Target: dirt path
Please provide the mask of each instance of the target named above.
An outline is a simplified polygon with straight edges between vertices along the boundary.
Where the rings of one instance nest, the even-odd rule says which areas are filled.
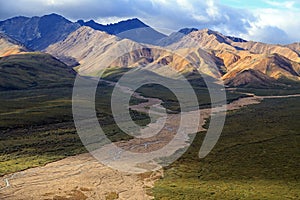
[[[2,177],[3,182],[0,185],[0,199],[14,200],[25,199],[41,200],[52,199],[62,200],[67,199],[71,200],[100,199],[130,199],[142,200],[153,199],[146,192],[147,188],[151,188],[156,180],[164,173],[161,170],[145,174],[135,174],[120,172],[101,164],[89,154],[83,154],[66,158],[62,160],[48,164],[46,166],[34,168]],[[172,114],[168,119],[166,129],[157,137],[153,139],[137,140],[134,139],[126,143],[119,142],[118,145],[125,149],[130,148],[139,152],[146,151],[151,151],[164,145],[168,142],[169,137],[174,136],[174,131],[178,125],[178,115]],[[242,98],[227,105],[227,110],[231,110],[238,109],[247,105],[260,103],[265,98],[278,98],[299,97],[300,95],[274,96],[261,97],[252,95],[252,97]],[[158,106],[162,101],[158,99],[141,97],[139,94],[135,94],[135,97],[150,100],[137,106],[132,106],[133,109],[146,112],[145,107],[150,106]],[[204,130],[202,126],[211,113],[211,109],[201,109],[201,118],[199,131]],[[189,143],[185,142],[189,135],[186,133],[182,138],[177,141],[175,150],[179,147],[184,147]],[[150,130],[160,125],[159,118],[148,127]],[[187,114],[194,114],[200,111],[193,111]]]

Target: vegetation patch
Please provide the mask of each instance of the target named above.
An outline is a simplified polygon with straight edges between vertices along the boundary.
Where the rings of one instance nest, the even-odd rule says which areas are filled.
[[[282,99],[268,99],[257,105],[252,105],[242,109],[230,112],[227,117],[224,129],[220,139],[214,149],[205,159],[198,159],[198,153],[204,137],[205,132],[198,133],[194,141],[188,150],[181,158],[165,169],[164,177],[156,182],[155,186],[152,192],[156,199],[225,199],[299,199],[300,190],[299,157],[299,147],[300,137],[299,133],[300,127],[300,107],[299,109],[300,98],[286,98]]]

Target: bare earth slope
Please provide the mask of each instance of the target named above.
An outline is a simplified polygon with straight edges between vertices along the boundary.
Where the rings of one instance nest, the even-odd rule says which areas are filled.
[[[69,35],[66,39],[47,48],[46,51],[51,54],[62,60],[68,57],[77,61],[80,65],[76,68],[80,74],[96,76],[104,69],[108,67],[127,67],[146,66],[155,68],[155,65],[165,66],[166,65],[170,66],[177,71],[184,72],[194,70],[193,66],[191,66],[190,61],[186,60],[186,57],[190,56],[194,63],[200,63],[197,68],[214,77],[220,77],[219,71],[210,69],[209,65],[215,65],[217,58],[210,53],[198,48],[192,49],[180,49],[177,51],[173,52],[163,48],[156,46],[140,44],[128,39],[121,39],[115,36],[83,26]]]
[[[178,50],[187,48],[192,49],[196,47],[200,48],[216,57],[215,64],[218,68],[223,80],[231,79],[230,80],[234,79],[237,74],[250,69],[258,71],[271,78],[279,79],[284,78],[290,79],[296,81],[300,80],[299,70],[300,65],[299,48],[299,44],[295,43],[287,46],[268,44],[258,42],[246,41],[241,39],[225,36],[220,33],[206,29],[203,30],[193,31],[167,47],[167,48],[178,51]],[[235,81],[236,84],[241,81]],[[235,85],[236,86],[242,86],[240,85]]]
[[[28,51],[22,44],[6,35],[2,33],[0,33],[0,57],[6,56],[14,54],[18,54],[19,53]]]
[[[179,72],[185,73],[194,71],[198,71],[213,78],[222,79],[226,82],[235,82],[234,86],[242,86],[236,84],[242,81],[233,81],[236,75],[250,69],[261,73],[270,78],[268,85],[272,85],[272,80],[284,78],[296,81],[300,81],[300,58],[297,52],[292,49],[297,49],[297,45],[293,43],[292,48],[286,46],[266,44],[257,42],[250,42],[237,38],[225,36],[218,32],[207,29],[189,31],[187,35],[181,35],[182,37],[175,40],[168,38],[174,42],[168,46],[163,47],[141,44],[128,39],[121,39],[115,36],[83,26],[72,33],[63,41],[52,45],[45,51],[63,60],[67,57],[77,61],[80,65],[76,68],[80,74],[96,76],[108,67],[127,67],[146,66],[156,70],[161,75],[164,73],[167,65]],[[225,80],[230,79],[230,81]]]

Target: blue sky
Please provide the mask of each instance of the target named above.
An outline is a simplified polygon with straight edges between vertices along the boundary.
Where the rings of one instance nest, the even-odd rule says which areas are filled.
[[[258,8],[277,8],[281,5],[286,4],[294,4],[292,5],[296,8],[300,8],[300,3],[296,1],[292,1],[276,0],[220,0],[220,3],[226,5],[239,8],[257,9]]]
[[[226,35],[231,35],[241,37],[248,40],[262,41],[268,43],[278,43],[283,44],[295,42],[300,42],[300,0],[15,0],[11,1],[0,1],[0,21],[15,16],[40,16],[51,13],[56,13],[74,21],[78,19],[82,19],[86,20],[93,19],[101,23],[111,23],[130,18],[137,17],[149,25],[166,33],[169,33],[187,27],[194,27],[199,29],[208,28],[218,31]]]

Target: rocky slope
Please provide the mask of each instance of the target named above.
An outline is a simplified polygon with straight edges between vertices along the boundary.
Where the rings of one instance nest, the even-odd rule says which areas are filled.
[[[228,86],[233,87],[242,87],[240,86],[247,87],[260,87],[262,88],[267,87],[271,87],[275,85],[275,83],[277,83],[276,79],[272,78],[257,70],[250,69],[246,69],[238,73],[233,77],[228,78],[225,80],[225,84]]]
[[[125,39],[122,40],[115,36],[108,34],[104,32],[95,30],[89,27],[83,26],[78,29],[74,32],[69,35],[65,40],[50,46],[45,51],[59,58],[62,56],[65,57],[70,57],[74,59],[80,63],[78,70],[81,74],[90,75],[96,75],[100,71],[105,68],[109,66],[113,66],[112,64],[116,58],[117,59],[116,55],[123,55],[125,52],[137,49],[141,49],[143,46],[135,42]],[[115,62],[114,65],[117,65],[121,67],[120,64]],[[126,63],[122,64],[125,65]]]
[[[295,51],[300,55],[300,42],[297,43],[297,42],[290,44],[289,44],[285,46]]]
[[[253,73],[249,74],[249,70],[252,72],[262,73],[263,75],[271,78],[270,80],[285,78],[295,81],[300,81],[299,65],[300,59],[298,52],[297,54],[298,43],[285,46],[248,41],[238,38],[225,36],[220,33],[206,29],[203,30],[194,30],[177,41],[167,46],[167,48],[178,51],[178,49],[192,49],[196,47],[201,48],[207,52],[209,52],[217,58],[215,64],[218,68],[223,80],[227,83],[231,82],[242,83],[240,80],[233,81],[233,79],[240,79],[245,76],[245,74],[252,76]],[[235,76],[240,73],[244,76]],[[268,81],[268,85],[272,82]],[[235,84],[233,85],[237,86],[239,85]],[[246,85],[245,83],[240,85]],[[240,72],[245,71],[245,73]]]
[[[275,53],[285,57],[291,60],[296,62],[300,62],[300,59],[299,54],[287,46],[278,45],[261,43],[262,42],[256,42],[251,41],[247,42],[234,42],[230,44],[232,45],[254,53],[261,54],[275,54]]]
[[[183,29],[166,37],[137,19],[132,19],[114,24],[104,25],[99,24],[92,20],[87,22],[80,20],[76,23],[73,23],[60,16],[55,14],[39,17],[28,18],[24,17],[18,17],[0,22],[0,29],[22,42],[26,45],[35,49],[48,48],[45,50],[70,66],[80,66],[76,68],[81,74],[90,75],[97,75],[104,69],[108,67],[127,67],[146,66],[159,69],[158,65],[167,65],[180,72],[188,72],[197,71],[213,77],[225,80],[231,80],[243,71],[247,70],[245,74],[249,74],[250,69],[263,74],[271,78],[277,79],[286,78],[295,81],[300,80],[299,73],[299,64],[300,60],[299,51],[299,43],[284,45],[265,44],[259,42],[247,41],[240,38],[226,36],[218,32],[207,29],[200,30],[194,29]],[[21,27],[17,30],[11,24],[17,24]],[[2,47],[2,54],[5,54],[4,50],[10,54],[9,51]],[[19,52],[18,48],[11,50],[11,52]],[[144,44],[154,42],[156,46]],[[55,27],[55,29],[48,27]]]
[[[19,54],[19,53],[28,51],[26,47],[19,42],[2,33],[0,33],[0,57],[8,56],[14,54]]]
[[[122,39],[104,32],[94,30],[91,28],[83,26],[71,34],[63,41],[50,46],[45,51],[60,59],[68,57],[75,60],[80,64],[77,69],[80,74],[96,76],[98,74],[104,69],[111,67],[124,67],[128,68],[132,67],[141,66],[150,68],[160,73],[167,73],[168,66],[179,72],[190,72],[197,70],[214,77],[220,78],[222,74],[222,70],[218,68],[221,61],[211,53],[203,50],[200,48],[193,48],[179,49],[175,51],[170,51],[157,46],[140,44],[128,39]],[[211,67],[213,64],[217,69]]]

